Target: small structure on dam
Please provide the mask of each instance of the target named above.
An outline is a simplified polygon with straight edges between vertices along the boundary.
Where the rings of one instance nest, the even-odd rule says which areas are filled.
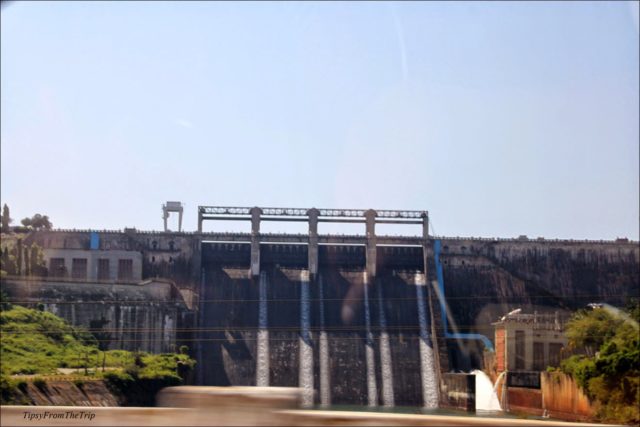
[[[495,327],[496,359],[496,369],[499,374],[505,371],[544,371],[548,366],[555,367],[560,366],[562,348],[567,346],[567,338],[564,333],[564,328],[570,313],[557,311],[553,313],[522,313],[519,309],[505,315],[498,322],[492,323]]]
[[[427,211],[199,206],[197,231],[83,230],[42,230],[2,237],[3,247],[16,240],[13,252],[36,246],[43,248],[46,266],[38,277],[10,276],[2,279],[2,288],[15,301],[39,303],[77,325],[105,324],[105,330],[116,330],[109,344],[112,348],[125,348],[132,343],[150,351],[165,351],[185,344],[198,360],[196,384],[215,385],[302,387],[305,405],[421,406],[431,408],[449,403],[466,390],[466,378],[453,378],[456,372],[487,368],[496,344],[493,323],[517,307],[528,313],[559,310],[569,312],[596,301],[620,306],[636,293],[640,275],[640,252],[637,241],[584,241],[517,238],[507,239],[434,237],[428,234],[429,217]],[[204,221],[248,221],[252,227],[249,233],[203,232]],[[265,221],[303,222],[308,227],[304,234],[265,233],[260,226]],[[318,232],[319,223],[362,224],[362,235],[331,235]],[[377,224],[407,224],[422,227],[419,235],[386,236],[376,233]]]

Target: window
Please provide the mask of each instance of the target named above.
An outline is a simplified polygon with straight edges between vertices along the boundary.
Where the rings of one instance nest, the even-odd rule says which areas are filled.
[[[110,266],[109,259],[100,258],[102,259],[98,259],[97,280],[110,280],[110,273],[109,268]]]
[[[118,263],[118,280],[133,280],[133,266],[132,259],[120,259]]]
[[[71,274],[74,279],[87,279],[87,258],[72,258],[72,270]]]
[[[516,356],[515,365],[515,370],[525,370],[525,335],[524,331],[516,331],[515,334],[516,343],[515,344],[515,358]]]
[[[563,344],[559,343],[552,343],[550,344],[549,345],[549,365],[555,367],[559,366],[560,364],[561,355],[561,351],[563,347]]]
[[[546,368],[545,364],[544,355],[544,343],[540,342],[533,342],[533,370],[538,371],[542,371]]]
[[[64,258],[51,258],[49,268],[49,275],[53,277],[66,277],[66,271],[65,262]]]

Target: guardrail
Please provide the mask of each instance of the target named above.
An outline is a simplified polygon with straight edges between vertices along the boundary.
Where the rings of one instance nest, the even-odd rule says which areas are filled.
[[[515,243],[534,244],[542,242],[547,243],[574,244],[612,244],[630,246],[638,246],[640,241],[625,238],[607,239],[570,239],[548,238],[539,237],[535,238],[509,237],[489,237],[430,235],[429,240],[466,241],[493,242],[508,242]],[[195,236],[199,237],[216,236],[237,236],[250,235],[250,233],[234,232],[226,232],[222,231],[216,232],[183,231],[181,232],[130,229],[129,232],[142,235],[150,235]],[[126,234],[127,231],[120,229],[104,230],[96,229],[69,229],[58,228],[50,230],[30,231],[34,234],[41,233],[91,233],[116,234]],[[260,233],[260,236],[275,236],[308,237],[307,233]],[[319,234],[320,237],[325,237],[358,238],[364,235],[342,234],[336,233],[334,234]],[[393,238],[422,239],[417,235],[410,236],[406,235],[397,236],[393,235],[377,235],[378,238],[385,237]]]

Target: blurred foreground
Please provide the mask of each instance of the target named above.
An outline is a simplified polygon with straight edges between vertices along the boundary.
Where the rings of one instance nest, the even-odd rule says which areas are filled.
[[[206,387],[185,386],[164,388],[157,396],[158,408],[125,407],[3,406],[1,410],[0,425],[5,426],[83,425],[98,426],[110,425],[145,426],[185,425],[200,426],[245,425],[299,425],[303,426],[320,425],[376,425],[407,426],[430,425],[465,426],[548,426],[553,425],[572,426],[601,425],[603,424],[563,423],[552,421],[516,419],[510,418],[359,412],[316,410],[300,410],[301,390],[296,388],[260,387]]]

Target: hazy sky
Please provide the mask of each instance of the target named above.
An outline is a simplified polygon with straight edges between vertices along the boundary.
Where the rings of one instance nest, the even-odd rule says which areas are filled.
[[[429,210],[436,234],[452,236],[587,238],[639,237],[639,43],[637,2],[549,2],[343,3],[75,2],[12,2],[1,10],[1,202],[9,204],[14,222],[38,212],[48,214],[56,227],[161,229],[161,203],[173,199],[185,202],[185,229],[195,230],[198,205],[368,208]],[[206,227],[218,230],[231,225],[226,223]],[[266,228],[271,232],[284,227],[279,223]]]

